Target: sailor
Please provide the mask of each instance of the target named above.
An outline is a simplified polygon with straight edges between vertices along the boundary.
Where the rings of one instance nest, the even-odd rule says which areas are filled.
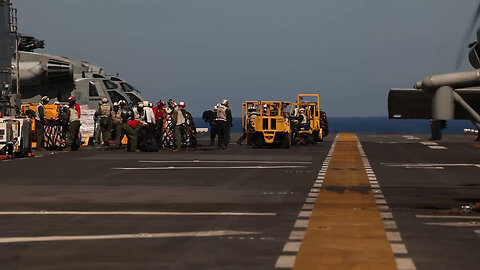
[[[134,119],[137,120],[141,120],[143,113],[143,102],[138,102],[138,103],[133,109],[134,115]]]
[[[45,148],[44,142],[45,124],[45,107],[44,105],[48,104],[49,100],[48,96],[43,96],[40,102],[37,107],[37,109],[35,113],[35,130],[37,141],[37,149],[40,150],[44,150]]]
[[[301,124],[301,127],[306,128],[308,127],[308,118],[306,114],[306,110],[303,108],[302,107],[299,111],[300,113],[300,117],[301,115],[302,119],[299,123]]]
[[[162,131],[161,140],[161,146],[165,149],[173,149],[175,145],[174,135],[173,137],[175,127],[173,121],[172,117],[173,111],[169,105],[165,109],[165,113],[163,117]]]
[[[157,124],[162,122],[163,115],[165,114],[165,102],[162,100],[158,100],[157,102],[157,106],[153,108],[154,116],[155,114],[155,123]]]
[[[108,103],[108,99],[104,96],[101,101],[101,104],[98,109],[95,113],[95,117],[100,117],[100,125],[102,137],[103,143],[104,141],[104,146],[109,146],[109,141],[111,140],[112,118],[112,108]]]
[[[186,131],[186,121],[183,113],[182,110],[185,106],[185,102],[180,102],[175,108],[172,115],[172,119],[174,124],[174,129],[175,147],[172,151],[177,152],[182,148],[182,143],[184,135]]]
[[[135,120],[134,118],[134,114],[133,110],[127,107],[126,107],[121,110],[122,124],[121,129],[122,135],[124,134],[128,137],[127,150],[129,152],[137,152],[137,133],[138,131],[141,127],[141,123],[139,120]]]
[[[157,101],[157,106],[153,108],[153,112],[155,116],[155,127],[156,125],[155,131],[155,135],[157,142],[158,145],[162,144],[161,143],[162,130],[163,124],[163,120],[165,113],[165,103],[162,99]]]
[[[229,108],[229,101],[225,99],[221,101],[221,104],[217,110],[217,117],[216,119],[217,123],[218,139],[218,143],[217,145],[219,149],[227,149],[229,143],[230,135],[230,127],[233,126],[232,123],[232,117],[231,112]]]
[[[68,114],[69,106],[65,104],[64,106],[60,105],[59,110],[58,118],[57,120],[58,122],[61,127],[62,140],[62,147],[65,147],[66,145],[66,141],[69,122],[68,124]]]
[[[121,114],[122,112],[118,103],[116,102],[115,102],[112,109],[111,113],[112,125],[112,139],[114,139],[115,143],[115,148],[119,149],[121,145],[122,133],[121,129],[122,121]]]
[[[153,125],[155,122],[155,116],[152,108],[149,105],[151,104],[147,101],[144,101],[143,104],[142,121],[148,125],[149,126],[153,126]]]
[[[189,112],[185,109],[186,105],[183,101],[179,103],[179,107],[180,107],[184,117],[185,117],[185,130],[183,142],[182,142],[184,146],[188,149],[195,149],[198,145],[196,138],[196,127],[194,122],[193,117],[190,112]]]
[[[257,112],[255,107],[253,106],[249,106],[247,110],[248,110],[247,119],[247,125],[246,129],[243,130],[243,133],[241,137],[237,140],[237,144],[241,145],[244,139],[245,140],[246,139],[248,131],[249,132],[254,132],[255,130],[254,126],[255,120],[258,115],[258,112]]]
[[[293,120],[297,123],[293,125],[293,132],[295,133],[299,132],[302,128],[308,128],[308,119],[306,115],[305,108],[300,108],[298,111],[298,116],[294,117]]]
[[[78,137],[81,123],[80,122],[81,111],[80,107],[76,102],[75,97],[71,96],[68,99],[69,105],[68,112],[67,110],[68,119],[67,142],[67,150],[71,150],[76,151],[80,146],[80,141]]]
[[[446,127],[446,122],[447,121],[443,120],[430,119],[431,135],[430,141],[431,140],[441,140],[442,138],[442,129],[445,129]]]

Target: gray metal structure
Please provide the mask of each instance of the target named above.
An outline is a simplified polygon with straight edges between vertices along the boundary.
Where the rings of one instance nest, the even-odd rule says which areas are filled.
[[[17,31],[16,18],[16,11],[12,6],[9,0],[0,0],[0,75],[0,112],[2,116],[14,116],[18,110],[18,107],[16,103],[18,96],[13,93],[12,82],[12,57],[14,57],[16,46],[16,35]]]
[[[464,119],[470,119],[475,126],[480,130],[480,90],[472,87],[480,87],[480,27],[477,32],[477,41],[469,44],[470,51],[468,55],[471,66],[477,70],[434,75],[425,77],[424,80],[416,82],[413,89],[391,89],[388,98],[388,104],[389,118],[394,119],[430,119],[441,120]],[[480,13],[480,4],[470,28],[472,29],[475,24]],[[476,139],[480,141],[480,134]],[[457,66],[459,66],[460,61],[457,61]]]

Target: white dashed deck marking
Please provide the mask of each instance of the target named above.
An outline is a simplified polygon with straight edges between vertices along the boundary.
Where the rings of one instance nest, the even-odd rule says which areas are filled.
[[[298,251],[300,248],[301,242],[287,242],[284,246],[282,251],[285,252],[298,252]]]
[[[305,231],[299,231],[295,230],[293,231],[292,231],[289,237],[290,240],[303,240],[303,239],[305,235]]]
[[[398,270],[416,270],[415,264],[413,263],[412,259],[408,258],[396,258],[396,262],[397,264]]]
[[[448,147],[440,146],[429,146],[429,148],[436,150],[446,150],[447,148]]]
[[[286,268],[288,269],[293,268],[295,263],[296,257],[295,255],[281,255],[277,260],[276,265],[275,263],[275,268]]]

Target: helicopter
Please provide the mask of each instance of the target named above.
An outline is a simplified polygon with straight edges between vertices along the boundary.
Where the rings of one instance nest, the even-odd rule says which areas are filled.
[[[457,70],[464,59],[465,48],[468,48],[468,59],[470,64],[475,70],[469,71],[441,74],[427,76],[421,81],[416,82],[413,88],[393,88],[389,91],[388,100],[388,113],[390,119],[431,119],[438,120],[469,119],[480,131],[480,89],[475,87],[480,87],[480,28],[478,28],[476,34],[476,40],[470,43],[465,47],[462,46],[459,52],[456,65]],[[474,15],[471,23],[465,34],[462,44],[467,44],[470,36],[477,24],[480,14],[480,4],[479,4]],[[480,133],[475,140],[480,141]]]
[[[45,44],[43,40],[39,40],[31,36],[22,36],[19,41],[18,64],[17,70],[17,58],[12,58],[13,76],[18,78],[20,93],[22,97],[22,102],[33,103],[39,102],[43,96],[48,96],[51,101],[66,102],[69,96],[75,96],[79,105],[84,105],[91,109],[96,109],[100,100],[105,96],[111,105],[123,99],[127,105],[143,101],[143,98],[135,88],[122,79],[118,82],[113,82],[102,67],[97,66],[84,61],[73,60],[66,57],[34,52],[37,49],[43,49]],[[127,84],[133,95],[129,95],[124,89],[123,84]],[[13,80],[13,87],[16,87],[16,80]],[[18,69],[18,76],[16,73]]]

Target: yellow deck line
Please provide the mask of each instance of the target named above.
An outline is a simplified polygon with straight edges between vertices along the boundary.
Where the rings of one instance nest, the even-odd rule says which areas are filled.
[[[362,162],[355,135],[348,133],[340,133],[325,178],[322,189],[315,204],[306,233],[297,256],[294,269],[378,269],[397,269],[396,262],[384,229],[379,210],[374,199],[366,172]]]

